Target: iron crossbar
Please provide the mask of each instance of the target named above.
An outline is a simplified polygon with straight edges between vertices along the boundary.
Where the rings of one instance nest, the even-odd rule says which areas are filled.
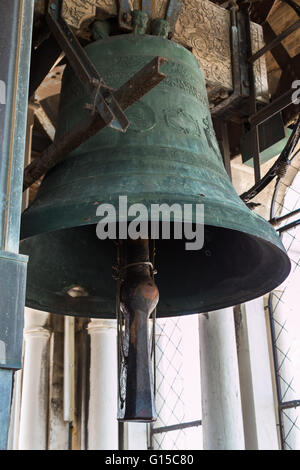
[[[300,400],[292,400],[290,401],[284,402],[279,404],[279,407],[282,411],[284,409],[295,408],[300,406]]]
[[[94,65],[90,60],[84,49],[73,32],[61,16],[61,10],[62,4],[61,0],[52,0],[49,5],[48,12],[46,16],[47,22],[52,33],[60,46],[65,53],[68,60],[89,96],[91,97],[94,107],[106,125],[122,132],[126,132],[129,123],[113,94],[111,88],[106,85],[103,79],[99,74]]]
[[[24,177],[23,192],[27,189],[36,181],[48,171],[65,158],[72,151],[88,139],[106,126],[106,123],[97,112],[92,115],[82,120],[67,133],[62,136],[58,142],[53,142],[41,155],[35,159],[25,168]],[[160,57],[156,57],[143,68],[133,76],[123,85],[117,90],[113,94],[121,109],[124,110],[137,101],[159,83],[167,76],[160,71],[160,67],[167,59]]]
[[[175,424],[177,425],[172,425],[161,427],[156,427],[158,428],[152,427],[152,434],[156,434],[161,433],[168,432],[176,430],[179,430],[192,427],[197,427],[202,425],[202,420],[198,420],[190,422]]]
[[[300,208],[299,208],[295,210],[290,212],[290,213],[284,215],[280,217],[276,217],[272,219],[269,220],[269,222],[273,225],[278,225],[283,221],[288,219],[300,213]]]
[[[290,223],[290,224],[285,225],[285,226],[278,229],[276,230],[280,233],[284,232],[293,228],[299,225],[300,223],[300,219],[299,219],[295,221]]]

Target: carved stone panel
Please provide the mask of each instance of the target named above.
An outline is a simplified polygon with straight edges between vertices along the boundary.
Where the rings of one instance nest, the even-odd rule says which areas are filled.
[[[208,92],[216,90],[218,94],[225,96],[233,90],[230,44],[230,12],[208,0],[183,0],[181,9],[174,33],[173,40],[191,49],[202,69],[207,83]],[[92,21],[96,14],[98,18],[117,15],[117,0],[63,0],[63,14],[67,22],[76,28],[80,28],[84,24]],[[268,85],[265,58],[261,57],[255,64],[256,89],[258,100],[268,101]],[[254,53],[264,45],[262,26],[252,23],[252,43]],[[168,0],[153,1],[153,17],[165,17],[168,4]],[[141,0],[132,0],[132,8],[141,8],[142,4]]]
[[[229,11],[207,0],[183,0],[181,11],[176,26],[173,40],[191,48],[193,53],[197,58],[205,76],[208,88],[208,91],[216,89],[222,90],[230,92],[233,88],[232,77],[230,43],[230,15]],[[268,101],[268,88],[266,64],[264,57],[255,62],[256,91],[258,99],[264,101]],[[252,23],[251,27],[252,33],[252,43],[253,53],[264,46],[262,26]]]
[[[232,90],[232,84],[230,52],[230,19],[227,11],[211,2],[203,0],[184,0],[182,6],[181,11],[176,26],[173,40],[191,48],[193,53],[197,58],[204,73],[207,83],[209,87],[221,86],[225,89]]]
[[[103,20],[107,17],[112,16],[117,14],[117,0],[63,0],[63,5],[62,14],[63,16],[70,26],[72,26],[78,29],[85,23],[93,19],[96,15],[96,10],[98,7],[97,16],[99,17],[103,16]]]

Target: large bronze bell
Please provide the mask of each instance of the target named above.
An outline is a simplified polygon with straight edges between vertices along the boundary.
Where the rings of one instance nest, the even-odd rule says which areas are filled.
[[[113,204],[118,208],[120,194],[128,196],[128,205],[141,202],[149,208],[152,203],[204,204],[205,237],[204,247],[197,251],[185,251],[185,240],[157,240],[155,263],[157,271],[156,282],[159,287],[160,299],[157,310],[158,317],[205,312],[241,303],[262,295],[279,285],[288,275],[290,263],[280,240],[272,226],[255,213],[250,211],[237,195],[225,171],[212,125],[203,75],[193,54],[178,44],[158,36],[125,34],[94,42],[86,47],[86,52],[107,84],[117,88],[155,56],[165,57],[169,61],[161,67],[167,78],[126,112],[131,126],[125,134],[106,128],[90,139],[49,172],[43,180],[35,200],[23,214],[21,252],[29,256],[27,291],[27,305],[34,308],[61,314],[115,319],[116,282],[111,276],[112,268],[116,263],[116,248],[113,240],[100,241],[96,235],[96,209],[101,202]],[[83,106],[89,101],[71,68],[67,68],[63,76],[57,140],[88,112]],[[69,294],[74,287],[80,293],[75,296]],[[148,419],[141,414],[137,419]]]

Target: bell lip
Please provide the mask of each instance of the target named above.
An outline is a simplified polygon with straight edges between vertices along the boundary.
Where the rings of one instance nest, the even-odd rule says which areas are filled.
[[[196,307],[192,309],[186,308],[174,310],[169,306],[164,308],[164,302],[162,297],[157,309],[157,318],[164,318],[185,315],[199,314],[219,310],[241,304],[253,300],[271,292],[284,282],[291,270],[291,262],[284,248],[283,249],[279,246],[262,238],[248,233],[247,235],[256,239],[261,243],[271,246],[276,255],[276,266],[280,263],[281,267],[280,273],[276,280],[271,279],[260,288],[256,288],[254,292],[244,295],[241,300],[240,290],[236,291],[232,295],[228,295],[226,299],[219,301],[216,298],[213,303],[207,303],[203,306]],[[110,301],[105,304],[100,306],[99,302],[96,297],[89,301],[89,307],[81,300],[87,297],[70,298],[68,306],[63,304],[61,307],[56,305],[55,309],[51,306],[32,299],[26,299],[26,306],[35,309],[45,311],[50,311],[56,314],[78,317],[83,317],[105,319],[116,319],[115,313],[107,313],[115,311],[108,305]],[[100,314],[95,313],[92,307],[97,303],[97,310],[103,312]]]
[[[140,199],[148,207],[148,220],[157,221],[151,217],[149,208],[151,204],[164,202],[170,205],[174,203],[185,204],[196,204],[202,203],[204,206],[204,225],[217,228],[222,228],[239,232],[259,238],[264,241],[267,241],[281,249],[285,253],[287,253],[278,234],[272,225],[265,219],[257,213],[250,211],[244,203],[237,197],[240,206],[233,207],[225,202],[212,199],[200,200],[193,196],[191,197],[180,194],[174,194],[171,199],[169,194],[165,194],[161,192],[155,194],[155,199],[151,200]],[[46,206],[36,207],[34,202],[22,214],[21,222],[20,241],[45,233],[49,233],[72,228],[94,225],[96,226],[100,220],[100,217],[96,215],[96,209],[95,200],[78,203],[74,209],[74,201],[67,203],[57,204],[52,207]],[[247,214],[252,216],[252,225],[246,227],[243,218]],[[128,215],[127,219],[129,223],[136,218]],[[112,198],[109,203],[117,205],[115,198]],[[128,205],[130,205],[132,195],[128,194]],[[174,222],[173,215],[171,214],[170,222]],[[135,194],[135,202],[139,202]],[[74,213],[74,216],[70,218],[69,215]],[[190,222],[195,223],[192,218]],[[256,218],[257,224],[253,222]],[[241,218],[243,223],[239,223]],[[161,217],[157,220],[162,221]],[[227,215],[231,213],[231,217]]]
[[[235,207],[237,213],[233,216],[220,217],[218,225],[211,216],[206,224],[215,227],[219,227],[244,233],[261,240],[265,243],[270,243],[275,251],[275,257],[282,268],[282,276],[278,276],[276,283],[271,284],[267,291],[265,288],[260,291],[256,288],[255,295],[246,296],[243,301],[247,301],[260,296],[270,291],[275,288],[283,281],[290,271],[290,262],[285,261],[282,257],[286,257],[288,259],[283,246],[275,231],[265,220],[261,218],[266,225],[260,229],[259,215],[256,225],[255,222],[251,224],[251,230],[249,231],[246,226],[239,227],[239,216],[245,213],[245,209]],[[30,207],[24,214],[28,227],[32,221],[35,229],[31,232],[22,226],[22,233],[21,238],[24,239],[35,234],[51,232],[62,229],[78,226],[78,227],[97,223],[99,219],[94,216],[89,222],[81,215],[74,218],[73,222],[68,221],[62,216],[72,209],[72,204],[57,208],[61,211],[56,213],[51,209],[48,213],[49,206],[39,207],[34,207],[32,213]],[[108,39],[101,40],[101,44],[120,40],[135,41],[147,39],[152,42],[158,42],[166,44],[174,49],[180,50],[185,52],[186,57],[193,58],[194,62],[198,64],[193,54],[188,51],[184,47],[160,37],[148,35],[139,36],[125,35],[119,35]],[[185,315],[196,313],[203,313],[212,310],[228,307],[240,303],[231,300],[219,305],[215,301],[213,308],[206,307],[205,309],[199,309],[191,311],[187,308],[179,313]],[[196,203],[192,195],[190,201],[184,199],[183,194],[176,194],[177,199],[187,202]],[[105,315],[92,315],[93,318],[114,318],[114,316]],[[34,308],[45,310],[54,311],[50,307],[38,306],[35,304]],[[74,310],[70,309],[72,312],[61,311],[62,314],[74,316]],[[160,316],[175,316],[179,314],[171,312],[170,314],[157,315]],[[58,219],[63,220],[64,226],[58,226]],[[223,204],[222,210],[227,211],[228,206]],[[95,47],[95,42],[86,47]],[[80,208],[81,213],[85,208],[84,204]],[[79,312],[77,316],[84,316],[83,312]],[[256,233],[257,225],[261,236]],[[43,227],[49,222],[46,231]],[[164,195],[160,193],[156,195],[160,197]],[[75,299],[74,305],[80,301]],[[89,218],[90,211],[85,215]],[[93,205],[92,200],[88,204]],[[240,201],[241,206],[245,205]],[[168,196],[165,201],[168,202]],[[96,209],[94,205],[94,214]],[[230,299],[235,297],[231,295]],[[238,197],[236,194],[236,202]],[[77,200],[73,201],[77,204]],[[271,262],[270,264],[270,272],[271,270]],[[203,76],[200,70],[201,77]],[[178,202],[174,199],[173,202]],[[213,202],[209,201],[210,205]]]

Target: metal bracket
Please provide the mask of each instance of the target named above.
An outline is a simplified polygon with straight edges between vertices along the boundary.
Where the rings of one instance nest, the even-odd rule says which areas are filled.
[[[247,58],[245,54],[245,33],[244,29],[243,18],[238,12],[239,8],[233,0],[229,5],[230,15],[230,23],[231,57],[232,71],[233,91],[229,97],[222,101],[211,109],[211,114],[213,118],[215,117],[222,118],[224,113],[228,114],[231,108],[236,108],[240,102],[240,101],[249,96],[249,92],[248,81],[249,83]]]
[[[131,18],[131,6],[129,1],[127,0],[118,0],[118,22],[120,29],[128,32],[132,31]]]
[[[182,0],[170,0],[169,3],[166,15],[166,20],[169,22],[171,35],[174,32],[176,24],[181,8],[182,4]]]
[[[128,120],[115,99],[112,92],[113,90],[106,85],[102,77],[100,76],[76,37],[61,15],[61,0],[52,0],[48,8],[47,21],[50,29],[62,49],[65,53],[68,60],[85,89],[92,99],[94,110],[98,112],[106,125],[122,132],[126,132],[129,125]]]

